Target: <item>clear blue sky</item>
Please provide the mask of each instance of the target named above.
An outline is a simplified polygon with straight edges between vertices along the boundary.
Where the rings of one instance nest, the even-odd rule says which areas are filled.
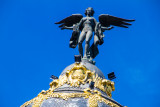
[[[69,48],[69,40],[72,32],[67,30],[62,31],[53,23],[75,13],[80,13],[84,15],[84,12],[87,7],[93,7],[95,11],[95,18],[98,19],[98,15],[103,14],[108,14],[129,19],[137,19],[129,29],[120,28],[116,27],[110,31],[105,32],[104,44],[99,47],[100,54],[96,58],[96,66],[101,69],[107,78],[107,73],[114,71],[116,75],[115,84],[116,89],[113,93],[113,98],[120,103],[129,107],[158,107],[160,104],[159,100],[160,92],[160,43],[160,7],[159,9],[160,2],[157,0],[1,0],[0,3],[0,82],[1,87],[0,90],[0,107],[18,107],[25,102],[37,96],[38,93],[42,90],[47,90],[51,81],[49,78],[52,74],[58,77],[64,68],[74,62],[74,55],[78,54],[78,50]]]

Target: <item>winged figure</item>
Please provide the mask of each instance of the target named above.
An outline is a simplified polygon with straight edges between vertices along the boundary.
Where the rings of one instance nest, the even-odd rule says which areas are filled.
[[[79,53],[83,59],[86,59],[90,61],[97,56],[99,52],[97,47],[98,45],[102,45],[104,41],[103,40],[104,36],[103,32],[106,30],[110,30],[115,27],[112,26],[124,27],[122,28],[128,28],[128,25],[132,25],[128,22],[131,22],[135,20],[125,19],[113,16],[106,14],[101,14],[99,17],[99,21],[98,23],[94,17],[93,18],[94,12],[94,11],[92,7],[88,7],[85,11],[85,16],[87,17],[84,17],[80,14],[73,14],[70,16],[60,21],[55,23],[56,24],[60,24],[60,26],[59,26],[62,30],[64,29],[68,29],[73,30],[72,35],[70,39],[70,45],[68,45],[72,48],[76,48],[77,44],[78,46]],[[92,45],[90,47],[90,40],[92,39],[93,33],[94,35],[94,41]],[[83,53],[83,49],[82,44],[85,39],[85,47],[84,56]]]

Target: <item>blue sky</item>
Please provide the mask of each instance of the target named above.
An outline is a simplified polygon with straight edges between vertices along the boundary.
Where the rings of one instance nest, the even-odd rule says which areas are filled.
[[[18,107],[25,102],[37,96],[38,93],[42,90],[48,90],[51,80],[49,79],[51,75],[59,76],[63,69],[74,62],[74,55],[78,55],[78,50],[69,48],[69,40],[71,35],[71,31],[65,30],[61,31],[54,23],[72,14],[79,13],[84,14],[85,9],[88,7],[93,7],[95,11],[95,17],[98,21],[98,16],[101,14],[108,14],[128,19],[137,19],[129,29],[115,27],[114,29],[105,32],[104,44],[99,47],[100,54],[96,58],[96,66],[101,69],[106,77],[108,73],[114,71],[116,75],[115,84],[116,89],[113,93],[113,98],[120,103],[129,107],[158,107],[160,104],[159,100],[160,92],[160,84],[159,80],[160,72],[160,32],[159,28],[160,20],[160,8],[158,7],[160,3],[158,0],[78,0],[5,0],[1,0],[0,3],[0,75],[1,86],[0,91],[1,98],[0,99],[0,107]]]

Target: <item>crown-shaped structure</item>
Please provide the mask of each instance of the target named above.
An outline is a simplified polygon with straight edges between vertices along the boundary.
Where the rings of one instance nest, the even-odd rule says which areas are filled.
[[[38,96],[27,102],[22,105],[21,107],[124,107],[111,98],[112,94],[112,91],[115,91],[114,82],[106,79],[105,78],[102,72],[93,64],[87,61],[83,60],[81,61],[83,62],[76,62],[72,64],[65,68],[61,74],[58,79],[54,79],[50,84],[50,88],[47,90],[42,90],[38,95]]]

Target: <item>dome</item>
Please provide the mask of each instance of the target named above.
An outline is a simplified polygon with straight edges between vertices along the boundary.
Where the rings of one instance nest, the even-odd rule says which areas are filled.
[[[76,62],[70,65],[64,69],[58,79],[54,79],[50,84],[50,86],[49,90],[41,90],[43,91],[38,94],[38,96],[27,102],[22,105],[21,107],[124,107],[110,97],[112,96],[111,94],[113,90],[114,92],[114,82],[111,81],[106,79],[100,69],[99,69],[93,64],[89,62],[82,60],[82,62],[78,63]]]

